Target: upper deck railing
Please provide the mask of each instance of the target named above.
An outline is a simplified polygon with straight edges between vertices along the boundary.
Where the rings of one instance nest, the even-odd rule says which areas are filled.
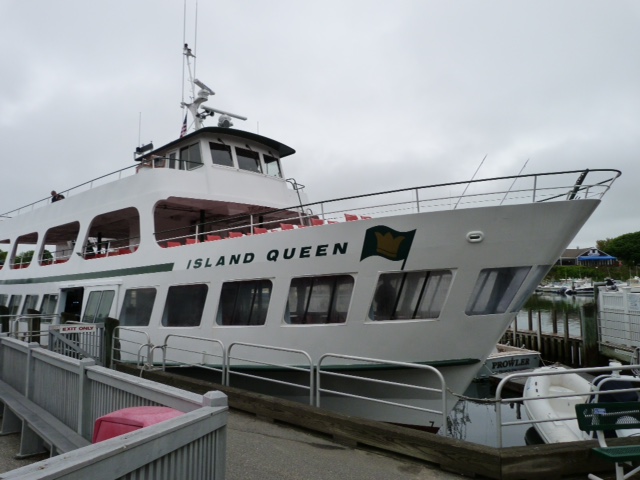
[[[155,232],[157,239],[195,242],[205,234],[210,239],[231,238],[248,234],[263,233],[270,230],[289,229],[345,221],[385,217],[410,213],[478,207],[568,200],[599,199],[608,191],[622,172],[612,169],[594,169],[511,176],[429,185],[333,199],[319,202],[296,205],[283,209],[267,209],[247,215],[240,215],[197,225],[196,234],[184,235],[184,228]]]
[[[152,160],[147,159],[132,165],[98,177],[65,190],[57,192],[65,197],[78,194],[96,187],[119,180],[124,177],[136,174],[142,169],[169,168],[179,170],[193,170],[202,165],[202,163],[179,159],[171,159],[167,157],[161,157],[157,156]],[[51,203],[51,195],[29,204],[7,212],[0,214],[0,219],[12,218],[23,213],[29,212],[48,204]],[[170,161],[174,161],[174,166],[170,166]]]
[[[309,210],[313,207],[320,210],[323,219],[335,213],[341,217],[343,212],[366,209],[369,215],[389,216],[401,210],[414,209],[419,212],[423,209],[454,209],[475,206],[549,201],[566,199],[601,198],[621,174],[620,170],[610,169],[588,169],[546,173],[509,176],[420,186],[355,196],[343,197],[325,201],[298,205],[283,210]],[[74,195],[138,172],[142,168],[171,168],[167,166],[170,159],[162,157],[149,162],[136,164],[96,178],[60,192],[66,196]],[[51,202],[51,197],[47,197],[13,210],[0,214],[0,219],[13,217],[34,210]],[[372,198],[390,197],[395,195],[399,198],[395,201],[367,204],[368,200]],[[175,160],[175,169],[186,168],[179,166],[191,163],[185,160]],[[265,214],[279,211],[265,209]],[[160,167],[158,160],[163,161]],[[343,208],[339,206],[348,203]]]

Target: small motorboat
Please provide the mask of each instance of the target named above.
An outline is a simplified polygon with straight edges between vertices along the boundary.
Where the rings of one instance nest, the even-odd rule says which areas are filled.
[[[475,379],[482,379],[493,375],[502,374],[525,370],[532,370],[538,368],[541,363],[541,354],[537,351],[505,344],[497,344],[493,351],[487,358],[478,372]]]
[[[547,366],[534,370],[541,375],[528,377],[524,390],[524,407],[529,419],[535,422],[533,426],[541,438],[546,443],[556,443],[586,440],[590,439],[589,435],[580,430],[576,419],[575,408],[576,404],[588,402],[619,402],[638,401],[638,391],[623,392],[614,392],[617,390],[636,388],[640,387],[640,381],[638,377],[622,375],[616,372],[598,377],[591,381],[563,366]],[[640,436],[640,431],[621,431],[622,436]],[[612,362],[611,366],[619,366],[620,364]],[[615,393],[604,393],[609,391]]]

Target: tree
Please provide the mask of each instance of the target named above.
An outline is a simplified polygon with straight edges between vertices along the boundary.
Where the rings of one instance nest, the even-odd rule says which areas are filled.
[[[628,233],[612,239],[601,240],[597,242],[598,248],[599,248],[609,254],[616,257],[625,264],[629,266],[634,266],[640,264],[640,232],[633,233]]]
[[[30,264],[34,254],[34,250],[30,250],[28,251],[22,252],[16,255],[14,259],[13,264],[17,265],[21,265],[22,264],[26,265]]]

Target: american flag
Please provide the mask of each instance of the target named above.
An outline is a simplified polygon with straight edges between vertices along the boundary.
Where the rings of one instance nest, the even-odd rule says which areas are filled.
[[[185,117],[182,126],[180,136],[181,137],[185,136],[187,133],[187,114],[185,114]]]

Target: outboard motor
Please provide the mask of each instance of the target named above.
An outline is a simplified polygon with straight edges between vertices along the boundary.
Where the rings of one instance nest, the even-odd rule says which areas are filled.
[[[608,278],[605,280],[606,288],[608,291],[616,291],[618,290],[617,286],[614,281],[610,278]]]

